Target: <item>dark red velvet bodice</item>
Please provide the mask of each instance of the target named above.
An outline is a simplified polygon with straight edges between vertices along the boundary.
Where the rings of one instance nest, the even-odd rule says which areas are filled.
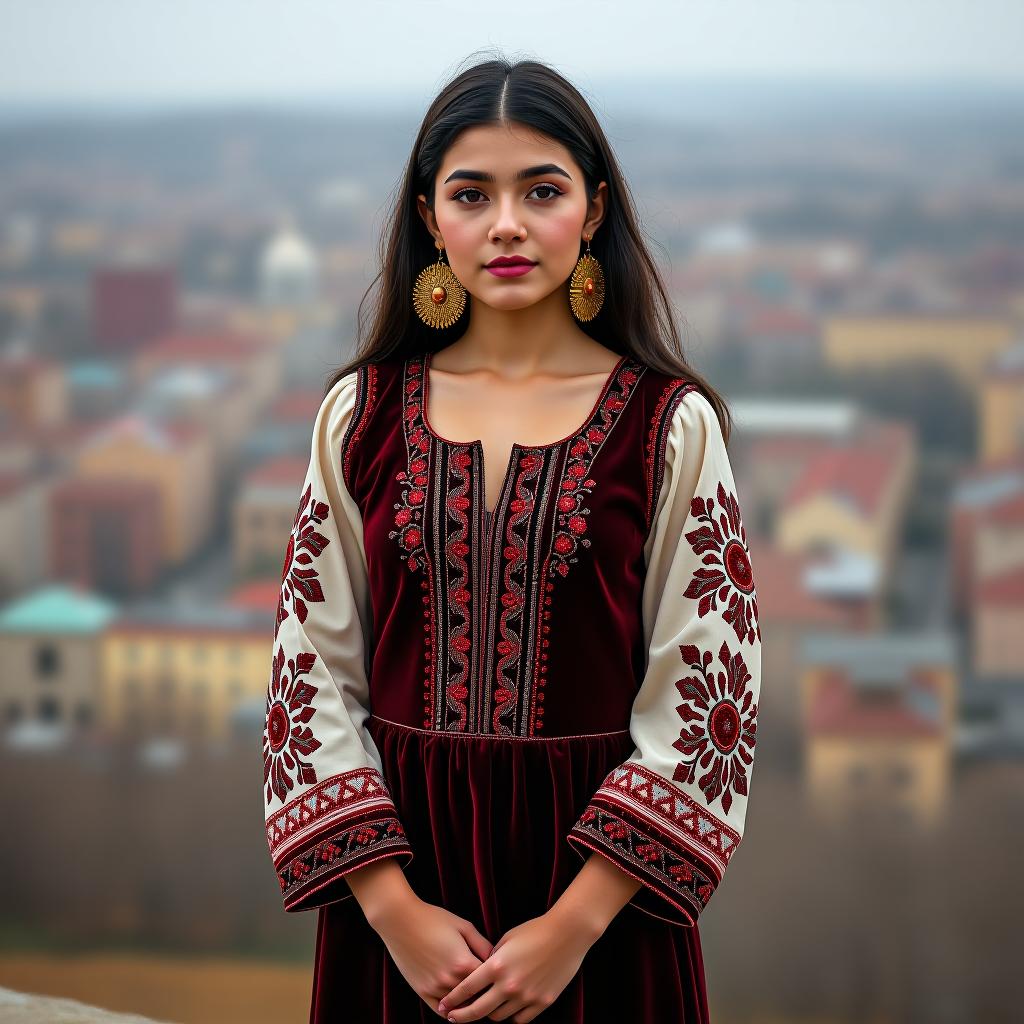
[[[640,601],[645,573],[644,549],[657,496],[667,424],[674,399],[693,385],[621,356],[586,420],[572,435],[544,446],[514,445],[489,528],[485,518],[483,452],[480,441],[456,442],[440,437],[425,418],[429,357],[415,356],[359,367],[357,405],[343,445],[344,479],[361,512],[373,620],[370,689],[373,716],[406,726],[442,732],[515,737],[552,737],[625,731],[646,663]]]

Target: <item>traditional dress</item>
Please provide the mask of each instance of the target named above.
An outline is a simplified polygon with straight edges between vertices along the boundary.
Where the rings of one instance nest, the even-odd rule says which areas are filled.
[[[490,941],[552,906],[591,854],[603,856],[643,884],[589,951],[567,989],[537,1019],[552,1022],[700,1022],[709,1019],[698,922],[741,840],[749,792],[760,683],[760,633],[749,551],[724,440],[713,407],[696,386],[621,355],[581,428],[547,445],[514,444],[492,516],[485,510],[483,443],[442,438],[428,422],[429,355],[416,354],[362,366],[335,383],[316,416],[310,461],[284,562],[264,739],[266,829],[286,911],[319,910],[310,1022],[406,1024],[440,1018],[407,984],[352,894],[344,875],[382,857],[397,857],[417,895],[472,921]]]

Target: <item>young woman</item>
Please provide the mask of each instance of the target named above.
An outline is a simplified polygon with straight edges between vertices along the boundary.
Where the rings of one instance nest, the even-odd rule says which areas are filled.
[[[375,320],[354,362],[335,373],[314,424],[311,458],[284,563],[264,740],[266,827],[286,911],[319,910],[311,1021],[404,1024],[414,1021],[698,1022],[709,1019],[697,922],[741,839],[748,798],[760,682],[760,634],[750,557],[727,452],[728,414],[718,394],[683,360],[663,284],[646,249],[612,150],[587,103],[564,78],[540,63],[491,61],[470,68],[446,86],[427,111],[405,174],[387,241]]]

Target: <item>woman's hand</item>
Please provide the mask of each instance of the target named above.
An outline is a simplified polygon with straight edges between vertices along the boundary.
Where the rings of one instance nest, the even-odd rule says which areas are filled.
[[[555,1001],[577,972],[587,952],[599,936],[598,929],[585,926],[581,917],[561,911],[557,905],[542,916],[528,920],[505,933],[494,946],[489,957],[445,995],[438,1009],[449,1021],[462,1022],[475,1021],[485,1016],[492,1020],[512,1020],[517,1024],[530,1021]],[[466,1002],[481,992],[474,1002]]]
[[[418,995],[437,1013],[439,1000],[476,969],[491,951],[492,945],[471,922],[414,896],[391,903],[371,924],[385,944],[401,974]]]

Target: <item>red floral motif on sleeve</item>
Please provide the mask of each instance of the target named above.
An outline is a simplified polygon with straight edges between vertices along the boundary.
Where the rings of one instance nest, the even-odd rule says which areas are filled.
[[[304,679],[316,662],[317,654],[309,652],[299,652],[294,659],[287,659],[288,672],[284,671],[286,655],[279,645],[273,664],[272,676],[266,699],[266,723],[263,742],[264,772],[267,800],[275,793],[283,802],[297,780],[302,785],[318,782],[313,765],[302,759],[321,747],[307,724],[316,711],[311,702],[318,688]]]
[[[312,497],[312,484],[308,483],[300,500],[289,539],[282,568],[282,584],[275,625],[274,636],[276,641],[281,624],[289,617],[289,604],[300,623],[304,623],[308,614],[307,602],[316,603],[325,601],[317,570],[312,564],[315,557],[319,556],[330,542],[317,528],[322,525],[330,514],[329,503]]]
[[[728,813],[732,804],[732,791],[748,796],[747,768],[753,763],[758,708],[748,684],[752,678],[740,651],[732,654],[724,641],[717,655],[724,670],[717,672],[709,668],[713,655],[690,644],[679,645],[683,661],[696,672],[677,681],[676,686],[684,700],[676,709],[686,725],[673,745],[686,756],[676,767],[673,780],[692,784],[699,769],[706,771],[697,781],[709,805],[720,796],[723,809]]]
[[[698,599],[698,614],[702,617],[712,610],[717,610],[719,600],[725,604],[722,613],[724,620],[731,624],[738,639],[752,643],[761,637],[758,619],[757,602],[746,535],[736,497],[718,483],[717,494],[720,510],[716,515],[714,498],[694,496],[691,503],[691,513],[702,525],[685,535],[695,553],[704,555],[702,562],[705,567],[696,569],[683,596]]]

